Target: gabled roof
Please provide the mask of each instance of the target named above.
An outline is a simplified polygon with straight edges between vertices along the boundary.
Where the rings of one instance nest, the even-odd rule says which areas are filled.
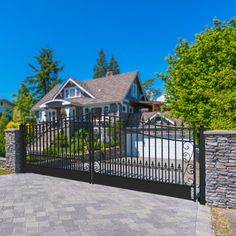
[[[6,99],[0,99],[0,103],[1,102],[5,103],[11,106],[14,106],[14,104],[8,100]]]
[[[133,71],[135,72],[131,72],[104,77],[90,80],[86,81],[81,81],[74,78],[69,78],[63,85],[54,87],[51,91],[42,98],[31,110],[39,110],[41,105],[49,100],[53,100],[60,90],[64,87],[66,83],[70,80],[77,84],[84,89],[87,93],[93,95],[89,97],[80,97],[70,98],[66,100],[79,104],[83,105],[87,104],[113,102],[119,102],[123,100],[126,96],[133,82],[138,76],[138,71]]]

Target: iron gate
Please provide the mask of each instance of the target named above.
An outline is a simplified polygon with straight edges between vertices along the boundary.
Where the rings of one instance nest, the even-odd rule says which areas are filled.
[[[188,199],[196,200],[200,192],[202,192],[201,202],[204,203],[204,187],[199,181],[204,184],[205,175],[204,170],[204,147],[203,128],[197,129],[180,125],[180,126],[162,123],[158,124],[144,121],[127,122],[122,116],[108,115],[96,116],[92,114],[85,115],[87,116],[64,118],[58,119],[50,122],[22,125],[21,128],[24,134],[25,158],[25,163],[26,171],[48,175],[84,181],[92,183],[113,186]]]

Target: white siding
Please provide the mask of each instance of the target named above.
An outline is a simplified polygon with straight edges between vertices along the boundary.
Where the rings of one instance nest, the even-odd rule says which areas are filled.
[[[179,141],[169,140],[165,139],[161,140],[161,138],[156,138],[156,142],[154,137],[150,137],[150,140],[147,135],[144,136],[140,134],[138,136],[138,140],[136,134],[132,134],[132,139],[130,134],[127,134],[127,141],[126,139],[127,147],[127,157],[131,156],[135,157],[138,155],[141,159],[144,155],[144,159],[149,157],[149,145],[150,147],[150,156],[151,158],[155,158],[155,153],[156,151],[156,156],[157,158],[161,158],[162,151],[163,153],[163,159],[167,159],[169,154],[170,159],[175,159],[175,149],[176,151],[176,156],[177,160],[182,160],[182,148],[184,151],[185,156],[188,160],[191,154],[192,156],[193,148],[193,143],[187,142],[183,142],[183,146],[181,140]],[[143,143],[143,138],[144,138],[144,142]]]

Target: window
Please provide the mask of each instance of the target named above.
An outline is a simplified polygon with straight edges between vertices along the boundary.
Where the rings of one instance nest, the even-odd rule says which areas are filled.
[[[81,92],[79,88],[73,87],[69,88],[65,88],[64,94],[65,98],[78,97],[82,96],[81,95]]]
[[[122,111],[125,112],[127,111],[127,106],[125,105],[122,106]]]
[[[129,110],[130,113],[133,113],[133,107],[130,107]]]
[[[109,112],[109,108],[110,107],[106,106],[104,108],[104,113],[106,116]]]
[[[131,95],[133,98],[137,98],[137,84],[135,83],[133,83],[131,87]]]
[[[68,98],[69,96],[69,90],[67,88],[65,91],[65,98]]]
[[[70,97],[75,97],[75,89],[73,88],[71,89],[70,90]]]
[[[77,97],[81,97],[81,90],[78,88],[76,88],[76,95]]]

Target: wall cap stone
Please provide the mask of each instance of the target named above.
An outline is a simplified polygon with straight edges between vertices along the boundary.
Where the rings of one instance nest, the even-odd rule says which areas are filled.
[[[20,130],[17,128],[9,128],[4,131],[6,132],[15,132]]]
[[[207,135],[236,135],[236,130],[211,130],[207,131],[204,131],[204,134]]]

